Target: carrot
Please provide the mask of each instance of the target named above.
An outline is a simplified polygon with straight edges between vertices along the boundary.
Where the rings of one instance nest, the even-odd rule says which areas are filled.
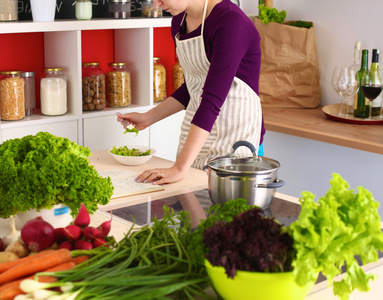
[[[52,252],[55,250],[47,250],[28,256],[10,262],[0,263],[0,273],[2,273],[19,264],[30,260],[50,252]]]
[[[83,256],[78,256],[71,259],[73,260],[70,260],[76,264],[76,265],[86,261],[89,259],[89,256],[85,256],[85,255]]]
[[[68,261],[55,267],[48,269],[42,272],[54,272],[70,270],[76,266],[76,263],[72,261]],[[55,276],[45,275],[41,275],[37,276],[37,281],[40,282],[49,283],[58,281],[57,280],[57,278]]]
[[[65,263],[64,263],[49,269],[42,271],[43,272],[55,272],[69,270],[75,267],[76,265],[74,262],[70,261]],[[18,287],[21,282],[26,279],[35,279],[35,274],[29,276],[6,283],[0,286],[0,295],[1,295],[1,291],[2,292],[10,287],[16,286]],[[53,276],[47,275],[40,275],[42,276],[37,276],[37,281],[40,282],[49,283],[57,281],[57,278]],[[0,300],[3,298],[0,296]]]
[[[59,249],[45,255],[42,255],[18,265],[0,274],[0,284],[7,282],[33,274],[43,271],[56,266],[63,263],[71,260],[71,255],[69,249]]]
[[[1,292],[0,293],[0,300],[11,300],[15,298],[17,296],[23,294],[25,294],[20,288],[19,286],[12,286],[8,288]]]

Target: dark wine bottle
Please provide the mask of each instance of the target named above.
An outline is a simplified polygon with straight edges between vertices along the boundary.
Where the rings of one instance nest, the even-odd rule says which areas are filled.
[[[370,68],[371,72],[375,71],[379,72],[379,49],[373,49],[372,54],[372,63]],[[372,105],[371,111],[371,115],[374,116],[378,116],[380,115],[381,105],[381,97],[379,96],[369,105]]]
[[[364,70],[368,70],[368,50],[363,48],[362,53],[361,68],[358,72],[357,74],[359,83],[359,89],[357,94],[355,95],[356,99],[354,109],[354,117],[363,118],[368,118],[369,116],[369,101],[365,96],[362,90],[361,86],[361,82]]]

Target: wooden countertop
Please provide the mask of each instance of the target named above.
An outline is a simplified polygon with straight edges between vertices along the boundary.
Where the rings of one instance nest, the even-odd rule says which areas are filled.
[[[322,106],[314,109],[294,108],[283,108],[263,107],[263,113],[266,130],[324,142],[365,151],[371,152],[379,154],[383,154],[383,125],[368,125],[350,124],[329,120],[322,111]]]
[[[173,184],[163,185],[164,190],[156,192],[113,199],[105,206],[100,208],[91,218],[91,226],[97,226],[103,222],[110,219],[110,214],[106,213],[108,210],[112,210],[121,207],[133,206],[139,203],[145,203],[166,197],[200,190],[208,188],[207,179],[207,174],[203,171],[191,168],[182,181]],[[90,163],[95,166],[97,171],[101,171],[115,169],[127,169],[139,173],[146,169],[168,167],[172,165],[173,162],[154,157],[146,164],[139,166],[124,166],[115,161],[107,152],[107,150],[95,151],[90,158]],[[367,293],[360,293],[356,291],[352,294],[354,300],[362,300],[367,299],[376,300],[380,299],[383,292],[383,258],[377,262],[364,266],[365,271],[380,276],[375,282],[371,283],[371,290]],[[337,299],[333,294],[332,287],[328,287],[328,281],[322,281],[314,286],[310,293],[305,299],[308,300]],[[132,223],[114,216],[110,234],[119,240],[128,232]],[[299,203],[297,198],[276,192],[275,198],[291,203]],[[0,234],[7,234],[9,230],[9,221],[5,219],[0,219]],[[19,230],[21,225],[17,219],[17,226]]]

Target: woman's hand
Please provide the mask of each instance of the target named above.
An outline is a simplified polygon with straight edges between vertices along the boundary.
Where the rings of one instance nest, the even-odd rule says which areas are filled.
[[[117,121],[120,122],[125,129],[130,125],[134,126],[137,130],[142,130],[146,128],[150,125],[151,125],[149,119],[148,115],[145,113],[139,113],[133,112],[135,113],[131,113],[123,114],[117,113]]]
[[[178,181],[182,180],[185,174],[186,173],[175,166],[174,166],[170,168],[167,168],[147,170],[143,172],[136,178],[136,182],[148,183],[152,182],[154,184],[158,184],[158,185],[178,182]]]

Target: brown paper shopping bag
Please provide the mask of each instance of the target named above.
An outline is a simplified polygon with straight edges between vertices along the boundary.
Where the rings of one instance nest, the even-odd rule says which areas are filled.
[[[267,24],[262,24],[258,18],[254,18],[254,23],[258,30],[261,38],[261,48],[262,52],[259,90],[262,106],[268,106],[288,108],[315,108],[320,104],[321,100],[320,78],[318,62],[316,41],[314,27],[309,29],[271,22]]]

